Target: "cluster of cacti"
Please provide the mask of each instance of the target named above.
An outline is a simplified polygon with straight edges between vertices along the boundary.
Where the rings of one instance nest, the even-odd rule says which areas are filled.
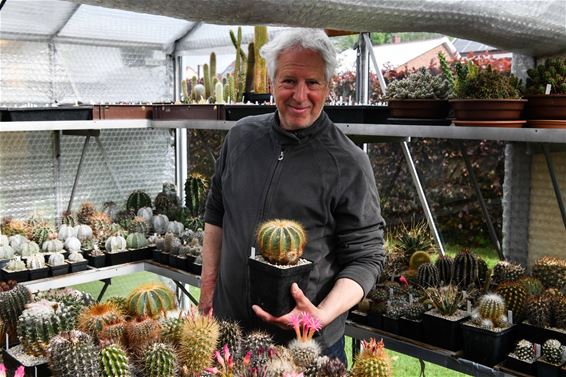
[[[555,288],[559,290],[566,288],[566,260],[561,258],[545,256],[536,261],[533,267],[532,272],[533,277],[538,278],[546,288]]]
[[[285,265],[293,265],[297,263],[301,257],[306,243],[306,233],[301,224],[294,221],[281,219],[275,219],[261,224],[258,228],[256,239],[257,245],[264,259],[270,263]]]
[[[132,376],[127,353],[119,346],[114,344],[103,347],[100,351],[100,367],[103,377],[128,377]]]
[[[85,202],[80,205],[78,212],[77,210],[77,219],[79,223],[87,225],[91,225],[91,219],[96,213],[97,212],[95,207],[93,203],[89,202]]]
[[[525,303],[528,296],[528,293],[524,286],[518,282],[514,281],[507,281],[502,283],[497,286],[496,292],[504,298],[507,308],[512,311],[514,320],[515,322],[519,322],[523,319],[525,307]]]
[[[394,250],[405,255],[408,264],[410,259],[415,252],[420,251],[430,253],[435,252],[435,245],[426,222],[421,222],[408,226],[403,224],[396,230],[393,242],[393,246]],[[418,265],[412,268],[414,269],[418,268]],[[431,262],[429,259],[425,262]]]
[[[127,209],[137,213],[138,210],[143,207],[152,207],[152,203],[151,199],[149,195],[143,191],[138,190],[131,193],[128,198],[126,204]]]
[[[535,345],[527,340],[523,339],[517,343],[514,349],[513,353],[516,358],[523,361],[530,363],[534,362],[535,358],[536,358]]]
[[[543,344],[541,348],[541,356],[546,362],[557,365],[560,365],[562,362],[564,351],[564,346],[558,340],[554,339],[547,339]]]
[[[153,318],[163,314],[163,313],[176,308],[175,294],[171,290],[161,283],[146,283],[146,284],[136,287],[130,294],[127,299],[127,305],[129,314],[133,316],[142,317],[148,316]]]
[[[218,346],[220,348],[226,345],[235,357],[239,357],[241,353],[242,341],[242,330],[240,326],[237,322],[233,321],[227,321],[223,320],[218,322],[219,327],[219,331]]]
[[[25,235],[28,231],[26,223],[20,220],[15,219],[7,217],[3,219],[1,226],[0,224],[0,229],[1,233],[8,237],[15,235]]]
[[[446,285],[451,283],[452,279],[454,259],[449,256],[439,256],[435,262],[435,266],[437,267],[439,274],[439,279],[442,285]]]
[[[479,306],[472,312],[472,322],[478,326],[485,329],[504,328],[509,326],[508,319],[507,320],[505,301],[499,294],[490,293],[481,297],[479,301]]]
[[[383,343],[383,340],[376,342],[374,338],[369,341],[362,341],[362,350],[356,357],[350,373],[350,377],[391,377],[392,373],[391,360],[385,351]]]
[[[127,345],[126,336],[126,322],[118,322],[110,325],[105,325],[102,329],[98,334],[98,339],[100,344],[102,345],[117,344],[115,345],[125,346]]]
[[[51,338],[63,331],[67,331],[73,329],[75,325],[75,315],[64,304],[43,300],[25,305],[26,308],[19,317],[17,331],[19,339],[25,352],[35,356],[46,355],[47,347]]]
[[[552,86],[549,94],[566,94],[566,58],[549,58],[545,60],[544,64],[537,65],[536,68],[527,70],[528,77],[526,81],[526,93],[534,95],[542,95],[546,94],[546,87],[548,83]]]
[[[206,368],[211,366],[213,354],[216,349],[217,343],[219,336],[219,325],[210,312],[208,315],[202,315],[195,311],[191,311],[185,319],[183,327],[179,349],[180,351],[180,357],[184,367],[187,368],[188,373],[192,374],[199,373]]]
[[[164,235],[166,236],[156,240],[156,248],[164,252],[169,253],[176,255],[179,255],[179,250],[182,245],[180,239],[172,233],[169,232]]]
[[[471,285],[474,285],[478,282],[479,278],[478,259],[473,252],[468,249],[464,249],[458,253],[454,259],[453,282],[457,284],[461,287],[465,289]]]
[[[127,223],[127,228],[126,228],[129,233],[140,233],[146,235],[148,234],[149,230],[148,221],[142,216],[137,215],[139,216],[136,216]],[[150,218],[151,220],[151,215]]]
[[[115,307],[112,303],[107,302],[103,303],[95,304],[83,310],[80,315],[78,321],[78,328],[91,336],[96,340],[98,339],[98,334],[102,331],[104,327],[110,325],[124,321],[124,318],[120,310]]]
[[[408,305],[404,312],[404,317],[411,320],[420,320],[428,309],[423,303],[416,301],[414,301],[414,302]]]
[[[90,336],[80,331],[72,330],[60,334],[52,338],[49,344],[48,350],[50,367],[56,376],[65,377],[100,377],[99,353]]]
[[[409,305],[405,298],[395,297],[387,302],[387,306],[384,315],[390,318],[394,319],[398,319],[403,316],[404,316]]]
[[[457,312],[459,308],[463,301],[463,295],[461,291],[459,291],[458,286],[452,285],[442,286],[444,287],[432,288],[428,288],[425,290],[425,294],[431,302],[435,309],[441,314],[446,316],[450,316]]]
[[[525,272],[525,268],[519,264],[511,262],[504,261],[500,261],[493,267],[493,272],[492,279],[494,283],[498,284],[507,281],[514,281],[524,276]]]
[[[161,328],[160,337],[162,341],[172,344],[176,347],[179,345],[181,337],[183,325],[183,318],[181,316],[168,318],[165,317],[160,319],[159,323]],[[219,343],[222,344],[221,340]]]
[[[88,293],[82,292],[72,288],[65,288],[63,289],[54,289],[35,293],[34,296],[35,300],[45,300],[58,302],[64,304],[72,313],[77,318],[81,311],[87,307],[94,304],[95,302],[94,298]]]
[[[391,81],[387,87],[387,99],[435,99],[446,100],[451,94],[451,86],[448,80],[444,77],[440,75],[434,75],[424,67],[420,67],[417,71],[410,74],[402,79]]]
[[[423,287],[435,287],[440,285],[440,276],[439,271],[435,264],[429,263],[424,263],[419,266],[418,271],[418,284]]]
[[[48,240],[50,235],[56,232],[54,228],[45,221],[41,221],[30,228],[30,239],[39,245],[41,245]]]
[[[174,348],[169,345],[162,343],[154,343],[147,348],[144,352],[142,362],[143,375],[149,377],[175,377],[177,369],[177,356]]]

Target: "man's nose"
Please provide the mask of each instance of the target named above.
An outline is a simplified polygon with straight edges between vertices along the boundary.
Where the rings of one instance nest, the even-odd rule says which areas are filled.
[[[301,102],[307,99],[307,96],[308,88],[305,82],[298,82],[294,92],[294,98],[296,101]]]

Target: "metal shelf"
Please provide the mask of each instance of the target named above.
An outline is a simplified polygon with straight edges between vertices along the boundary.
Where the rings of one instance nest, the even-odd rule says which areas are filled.
[[[103,120],[81,121],[36,121],[14,122],[0,122],[0,132],[42,131],[67,130],[85,130],[124,129],[149,128],[151,127],[151,120],[145,119],[135,119],[133,120]]]

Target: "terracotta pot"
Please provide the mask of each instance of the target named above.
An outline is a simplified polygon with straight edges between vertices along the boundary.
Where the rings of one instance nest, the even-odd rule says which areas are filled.
[[[188,105],[184,104],[180,105],[170,104],[162,104],[160,105],[153,105],[152,114],[154,120],[176,120],[191,119],[214,120],[225,120],[225,112],[224,105],[208,104],[195,104]]]
[[[465,120],[485,121],[506,120],[520,120],[527,100],[521,99],[465,99],[461,100],[449,100],[450,104],[455,114],[455,118],[460,121]]]
[[[390,113],[390,117],[394,118],[433,119],[443,119],[447,117],[449,109],[449,105],[447,100],[423,99],[401,99],[403,100],[394,99],[388,101],[388,105]]]
[[[95,106],[93,114],[93,118],[96,119],[152,119],[152,113],[153,109],[152,105],[134,105],[120,104],[118,105],[101,105]]]
[[[526,114],[528,119],[538,119],[562,120],[566,120],[566,95],[556,94],[551,95],[539,95],[527,97],[528,101],[526,108]]]

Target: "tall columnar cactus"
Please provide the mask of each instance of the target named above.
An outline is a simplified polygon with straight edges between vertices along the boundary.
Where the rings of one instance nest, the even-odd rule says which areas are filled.
[[[19,317],[25,309],[25,305],[31,301],[31,293],[25,286],[18,284],[6,283],[2,282],[0,286],[2,290],[0,293],[0,318],[6,325],[8,333],[12,336],[16,336],[16,330]]]
[[[79,317],[78,324],[78,328],[91,336],[96,340],[98,339],[98,335],[105,326],[123,322],[124,318],[120,310],[111,303],[105,302],[106,303],[95,304],[83,310]]]
[[[181,83],[182,103],[190,103],[190,100],[188,86],[190,81],[188,80],[182,80]]]
[[[128,355],[119,345],[111,344],[101,349],[100,354],[100,366],[103,377],[128,377],[132,376],[130,369]]]
[[[268,34],[266,26],[254,26],[254,50],[255,54],[254,77],[254,89],[256,93],[267,93],[267,67],[265,59],[261,58],[260,52],[261,48],[267,43],[268,39]]]
[[[293,265],[297,263],[302,255],[306,242],[306,234],[301,224],[294,221],[281,219],[275,219],[264,223],[259,226],[256,239],[259,248],[264,259],[269,262],[274,264]]]
[[[142,365],[143,375],[149,377],[175,377],[177,368],[177,356],[174,348],[169,345],[162,343],[154,343],[144,351]]]
[[[430,263],[425,263],[420,265],[418,269],[418,284],[423,287],[435,287],[440,285],[440,280],[438,268],[434,264]]]
[[[204,206],[206,198],[208,186],[207,179],[203,175],[199,173],[194,172],[190,174],[185,183],[185,205],[189,211],[191,217],[201,217],[204,212]]]
[[[217,348],[220,349],[227,345],[229,349],[236,358],[240,357],[241,351],[242,335],[242,330],[240,326],[237,322],[231,321],[219,321],[219,338]]]
[[[203,78],[205,89],[205,96],[207,100],[211,95],[211,83],[210,78],[209,65],[205,63],[203,66]]]
[[[435,265],[439,272],[439,279],[441,283],[445,285],[450,284],[452,280],[453,268],[454,259],[449,256],[441,256],[435,261]]]
[[[476,284],[478,281],[479,274],[477,257],[468,249],[464,249],[458,253],[454,260],[454,268],[453,281],[461,287],[465,289],[471,285]]]
[[[525,268],[519,264],[511,262],[505,261],[500,261],[493,267],[493,282],[497,284],[501,283],[505,281],[514,281],[524,276],[525,272]]]
[[[252,92],[254,89],[254,79],[255,57],[255,49],[254,42],[250,42],[248,45],[248,50],[246,68],[246,72],[245,89],[244,87],[245,92]]]
[[[149,195],[143,191],[139,190],[136,190],[129,195],[126,205],[127,209],[136,212],[143,207],[151,207],[152,205],[151,199]]]
[[[534,361],[536,357],[534,344],[528,341],[529,340],[521,339],[517,344],[514,349],[513,353],[517,359],[530,363]]]
[[[48,350],[50,367],[56,376],[63,377],[99,377],[101,373],[99,361],[99,355],[98,350],[94,345],[90,336],[80,331],[72,330],[71,331],[62,333],[52,338],[49,344]]]
[[[498,285],[496,292],[504,298],[507,308],[513,312],[514,322],[519,322],[523,320],[525,309],[525,303],[528,296],[527,290],[519,282],[510,280],[512,281],[507,281]]]
[[[202,315],[195,311],[191,311],[185,319],[181,339],[179,350],[180,358],[183,364],[191,374],[198,373],[206,368],[211,366],[212,362],[213,353],[216,347],[219,336],[219,325],[210,312],[208,315]]]
[[[355,359],[354,364],[350,372],[350,377],[392,377],[392,373],[391,360],[385,351],[383,341],[376,342],[373,338],[368,341],[362,341],[362,350]]]
[[[472,315],[472,320],[475,324],[487,329],[499,328],[508,326],[505,303],[504,298],[497,294],[486,294],[480,298],[479,307]]]
[[[237,28],[237,37],[231,29],[230,32],[230,37],[233,44],[236,49],[236,53],[233,77],[233,92],[231,95],[231,100],[235,102],[241,102],[242,98],[245,81],[245,73],[243,69],[245,63],[246,57],[241,47],[242,39],[242,31],[241,26]]]
[[[558,340],[554,339],[548,339],[543,343],[541,351],[541,356],[549,363],[557,365],[561,364],[564,348]]]
[[[214,90],[215,103],[218,104],[223,104],[225,103],[224,96],[224,86],[222,82],[216,82]]]
[[[540,280],[546,288],[555,288],[560,290],[566,288],[566,260],[561,258],[545,256],[536,261],[532,271],[533,276]]]
[[[28,354],[36,356],[46,355],[48,343],[51,338],[61,332],[73,329],[75,325],[75,318],[72,312],[63,304],[43,300],[33,303],[27,304],[25,309],[19,318],[17,331],[19,339],[25,352]]]
[[[544,295],[536,296],[529,297],[526,301],[526,317],[529,323],[535,326],[542,327],[549,327],[552,323],[551,298]]]
[[[147,283],[136,288],[131,292],[127,299],[127,306],[130,315],[140,317],[148,316],[154,318],[168,311],[176,308],[175,294],[171,290],[161,283]]]

